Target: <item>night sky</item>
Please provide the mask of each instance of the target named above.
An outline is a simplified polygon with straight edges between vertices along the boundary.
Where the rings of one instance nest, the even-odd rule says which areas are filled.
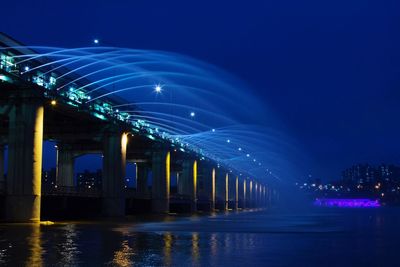
[[[192,56],[216,65],[244,80],[255,95],[261,95],[270,111],[284,123],[281,129],[295,139],[305,158],[313,159],[312,164],[304,164],[305,171],[324,179],[338,179],[342,169],[358,162],[382,163],[400,163],[400,124],[398,119],[400,112],[400,1],[371,1],[367,0],[339,1],[300,1],[296,0],[270,1],[218,1],[214,0],[190,1],[118,1],[98,1],[1,1],[1,30],[28,45],[43,45],[67,47],[78,47],[91,45],[93,38],[99,38],[104,45],[172,51]]]

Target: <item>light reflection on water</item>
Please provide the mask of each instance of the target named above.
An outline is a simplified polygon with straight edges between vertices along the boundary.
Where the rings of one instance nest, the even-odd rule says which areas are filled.
[[[77,246],[76,241],[78,233],[76,229],[76,225],[72,224],[70,224],[65,226],[64,237],[63,237],[65,241],[57,245],[59,245],[60,257],[61,262],[67,264],[76,264],[77,262],[77,258],[80,253]]]
[[[350,211],[334,210],[305,214],[280,214],[256,212],[187,218],[170,218],[166,221],[147,223],[64,223],[47,226],[33,225],[0,225],[0,265],[17,266],[86,266],[90,265],[125,266],[240,266],[251,264],[259,266],[397,266],[391,262],[397,257],[397,250],[400,244],[400,215],[398,208],[378,211]]]
[[[164,241],[164,264],[168,266],[169,266],[172,264],[171,259],[171,252],[173,244],[173,237],[171,233],[167,232],[168,233],[165,233],[163,237]]]
[[[41,234],[40,227],[31,226],[31,230],[30,233],[31,233],[27,238],[27,243],[29,250],[29,255],[25,265],[28,266],[41,266],[43,262],[42,256],[43,254],[42,239]]]
[[[129,241],[127,240],[123,240],[125,241],[122,241],[120,250],[114,252],[114,257],[112,263],[119,266],[132,266],[133,264],[132,257],[133,259],[134,254],[133,250],[129,245]]]

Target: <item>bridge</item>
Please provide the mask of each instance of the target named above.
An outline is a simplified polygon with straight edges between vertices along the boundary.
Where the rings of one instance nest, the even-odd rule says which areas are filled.
[[[267,206],[273,196],[273,190],[260,179],[242,169],[236,169],[218,160],[218,155],[203,151],[197,147],[173,138],[154,124],[143,119],[146,111],[113,94],[108,95],[104,88],[94,89],[93,82],[73,72],[67,67],[44,56],[35,56],[40,54],[30,47],[26,47],[5,34],[0,34],[0,192],[5,199],[4,210],[4,218],[8,221],[25,222],[35,222],[41,220],[41,198],[47,196],[83,197],[101,199],[101,214],[107,217],[125,216],[127,203],[143,200],[151,201],[151,211],[157,213],[169,213],[171,203],[184,203],[190,206],[190,211],[194,212],[200,208],[211,211],[216,210],[242,209]],[[74,160],[84,154],[99,154],[103,157],[102,190],[82,190],[74,187]],[[57,143],[57,157],[56,186],[51,188],[42,188],[41,183],[42,179],[43,141],[51,141]],[[135,190],[125,188],[126,163],[136,163],[137,183]],[[179,177],[176,194],[172,195],[170,189],[171,172]],[[5,148],[7,152],[7,175],[5,175]],[[121,111],[117,107],[125,107]],[[150,179],[151,186],[147,187]]]

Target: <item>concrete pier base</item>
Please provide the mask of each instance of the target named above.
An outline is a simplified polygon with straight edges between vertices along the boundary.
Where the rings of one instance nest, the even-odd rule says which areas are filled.
[[[156,213],[168,213],[169,211],[170,182],[170,151],[154,151],[152,155],[152,211]]]
[[[191,212],[195,212],[197,209],[197,162],[196,160],[192,160],[186,159],[188,160],[184,160],[183,165],[182,175],[180,178],[179,182],[181,185],[182,191],[181,193],[189,197],[191,202],[190,204],[190,208]]]
[[[126,169],[126,158],[127,134],[118,132],[117,130],[109,130],[104,137],[104,147],[103,170],[102,184],[103,188],[103,194],[102,207],[103,215],[109,217],[120,217],[125,215],[125,208],[124,181]]]
[[[9,117],[8,154],[8,168],[6,206],[6,219],[10,221],[21,222],[40,222],[41,179],[42,171],[43,122],[44,114],[44,108],[41,100],[31,96],[23,95],[13,105],[10,112]]]

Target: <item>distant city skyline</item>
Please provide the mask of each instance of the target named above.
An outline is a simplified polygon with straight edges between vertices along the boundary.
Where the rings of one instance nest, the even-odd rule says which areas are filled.
[[[335,206],[336,204],[329,204],[329,198],[355,199],[365,198],[378,199],[383,203],[390,205],[400,205],[400,165],[387,164],[373,165],[365,163],[366,164],[355,164],[343,170],[340,179],[328,181],[310,177],[310,179],[301,183],[295,183],[296,187],[310,196],[316,198],[316,204],[321,205],[319,198],[328,199],[326,204]]]

